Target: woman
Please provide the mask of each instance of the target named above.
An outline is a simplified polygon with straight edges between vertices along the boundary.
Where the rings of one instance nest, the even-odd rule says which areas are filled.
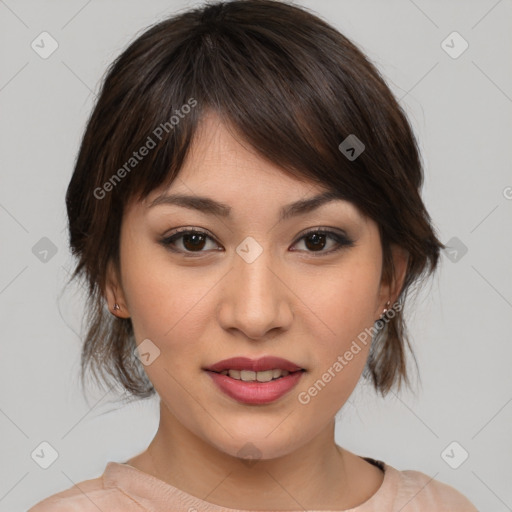
[[[153,26],[129,46],[110,68],[86,131],[66,197],[71,248],[78,261],[73,277],[85,277],[89,291],[89,324],[82,355],[82,377],[89,366],[98,380],[118,382],[135,398],[160,396],[160,426],[148,448],[124,463],[109,462],[103,474],[41,501],[30,512],[62,510],[156,511],[229,510],[477,511],[459,491],[416,470],[400,471],[382,461],[357,455],[334,443],[334,418],[363,375],[381,395],[409,383],[403,310],[407,291],[436,269],[441,247],[420,195],[423,176],[416,142],[408,121],[377,70],[349,40],[319,18],[295,6],[267,0],[250,0],[214,4],[182,13]]]

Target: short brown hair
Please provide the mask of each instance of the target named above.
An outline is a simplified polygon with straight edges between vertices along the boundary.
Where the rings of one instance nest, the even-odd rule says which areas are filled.
[[[81,356],[82,383],[88,366],[98,381],[120,383],[131,397],[149,397],[156,392],[133,351],[136,345],[131,320],[113,317],[106,308],[104,294],[108,266],[112,263],[119,276],[119,235],[124,206],[133,199],[141,200],[161,185],[170,185],[180,170],[200,120],[207,111],[214,111],[261,155],[299,179],[309,179],[326,187],[353,204],[378,224],[383,251],[383,275],[387,281],[395,278],[390,244],[401,246],[410,254],[405,277],[399,298],[401,309],[376,333],[363,374],[383,396],[396,384],[409,383],[406,367],[405,346],[410,347],[403,315],[404,300],[410,286],[435,270],[443,244],[438,240],[420,195],[423,175],[417,144],[408,120],[377,69],[353,43],[326,22],[302,8],[275,0],[237,0],[212,4],[186,11],[156,24],[143,33],[110,65],[85,131],[66,197],[71,250],[78,260],[71,279],[81,276],[87,284],[87,330]],[[364,151],[356,158],[349,158],[339,149],[340,143],[353,134],[364,144]],[[131,169],[126,166],[136,149],[148,143],[150,137],[157,145]],[[182,106],[196,102],[177,122],[170,121]]]

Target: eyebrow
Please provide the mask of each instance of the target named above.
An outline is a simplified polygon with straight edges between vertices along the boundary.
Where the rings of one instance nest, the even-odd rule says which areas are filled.
[[[148,209],[159,205],[166,204],[175,205],[199,211],[207,214],[216,215],[223,217],[229,217],[231,212],[230,206],[207,197],[178,194],[164,194],[159,196],[150,203]],[[344,199],[340,193],[333,191],[328,191],[321,194],[305,199],[300,200],[282,207],[280,211],[280,221],[285,220],[291,217],[308,213],[329,202]]]

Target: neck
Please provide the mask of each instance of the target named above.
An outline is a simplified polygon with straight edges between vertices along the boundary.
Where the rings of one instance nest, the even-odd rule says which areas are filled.
[[[224,507],[245,510],[284,510],[325,509],[338,510],[355,506],[364,501],[365,496],[355,493],[353,474],[349,475],[347,461],[353,468],[354,455],[340,448],[334,441],[334,419],[311,441],[293,452],[277,458],[246,460],[224,453],[186,429],[168,410],[161,410],[159,429],[147,451],[139,456],[141,469],[151,474],[157,478],[201,499]],[[360,459],[362,464],[368,464]]]

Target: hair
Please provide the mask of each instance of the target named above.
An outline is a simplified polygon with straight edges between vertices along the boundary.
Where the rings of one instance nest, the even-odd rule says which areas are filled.
[[[410,385],[406,362],[406,346],[412,352],[404,319],[404,301],[412,285],[420,282],[435,270],[442,247],[420,195],[424,175],[416,140],[406,116],[377,69],[348,38],[317,16],[303,8],[275,0],[236,0],[197,7],[156,23],[129,44],[108,69],[86,127],[66,195],[70,247],[77,260],[70,281],[80,276],[87,283],[86,332],[81,355],[81,380],[89,368],[98,383],[120,383],[131,398],[145,398],[156,393],[137,357],[133,355],[136,344],[131,320],[112,316],[105,304],[106,271],[110,264],[120,276],[119,236],[123,212],[130,200],[141,201],[157,188],[170,185],[181,169],[200,121],[206,113],[213,112],[258,153],[298,180],[311,180],[336,193],[378,224],[383,253],[382,276],[390,284],[395,277],[391,243],[406,249],[408,256],[407,268],[394,316],[376,329],[363,375],[383,397],[395,386]],[[351,134],[364,144],[364,151],[355,158],[348,158],[339,145]],[[146,146],[145,157],[135,159],[134,151]]]

